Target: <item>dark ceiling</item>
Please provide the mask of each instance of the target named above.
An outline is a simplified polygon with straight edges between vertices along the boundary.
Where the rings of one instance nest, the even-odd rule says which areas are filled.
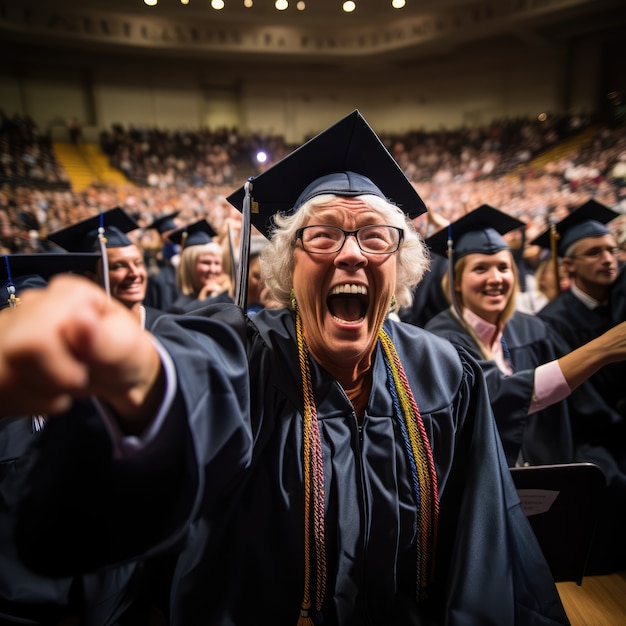
[[[101,51],[111,54],[133,50],[137,54],[166,54],[171,57],[226,58],[238,61],[266,62],[375,63],[404,64],[412,60],[453,53],[464,45],[506,37],[523,45],[549,47],[566,43],[574,38],[609,33],[625,28],[626,13],[624,0],[407,0],[404,9],[392,10],[390,0],[357,0],[357,10],[349,15],[341,10],[342,0],[306,0],[306,10],[299,11],[294,0],[286,11],[276,11],[273,0],[255,0],[251,8],[244,8],[244,0],[226,0],[222,12],[211,9],[209,0],[191,0],[184,6],[179,0],[160,0],[157,6],[149,7],[141,0],[0,0],[0,47],[14,57],[30,47]],[[118,34],[125,29],[134,36],[125,39]]]

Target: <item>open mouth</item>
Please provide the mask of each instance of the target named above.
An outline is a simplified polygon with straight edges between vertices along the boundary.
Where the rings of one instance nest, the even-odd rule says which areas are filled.
[[[369,300],[366,286],[351,284],[342,284],[334,287],[329,295],[327,299],[327,306],[331,314],[335,320],[341,323],[355,324],[361,322],[365,317],[368,308]]]

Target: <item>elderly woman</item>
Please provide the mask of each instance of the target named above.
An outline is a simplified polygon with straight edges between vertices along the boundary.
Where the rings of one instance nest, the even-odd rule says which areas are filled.
[[[520,505],[500,446],[480,368],[463,350],[416,327],[390,320],[391,308],[408,304],[412,287],[428,266],[424,245],[408,219],[423,211],[423,203],[363,118],[355,111],[255,179],[250,190],[230,196],[233,203],[251,204],[253,220],[272,237],[263,254],[264,279],[282,308],[263,309],[251,318],[234,305],[221,304],[192,316],[162,316],[150,336],[130,326],[125,313],[88,286],[63,279],[24,300],[19,320],[0,316],[0,389],[9,404],[62,410],[78,395],[95,394],[111,434],[104,438],[93,423],[101,417],[70,414],[53,420],[31,471],[31,488],[24,498],[17,539],[31,566],[48,571],[88,569],[140,555],[179,551],[171,598],[171,624],[330,624],[567,624],[553,580]],[[63,308],[40,333],[42,310],[63,293]],[[19,393],[34,380],[46,380],[27,401]],[[267,220],[282,200],[290,206],[272,224]],[[270,184],[275,174],[283,188]]]

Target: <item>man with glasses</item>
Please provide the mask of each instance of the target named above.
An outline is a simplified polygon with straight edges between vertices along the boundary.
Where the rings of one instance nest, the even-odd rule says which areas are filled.
[[[618,262],[616,237],[607,225],[620,214],[591,199],[537,238],[531,244],[550,249],[558,255],[571,280],[571,287],[546,305],[538,314],[554,328],[573,349],[593,339],[626,318],[626,307],[623,302],[624,286],[626,275]],[[622,381],[626,380],[621,374],[618,380],[603,371],[593,379],[605,397],[614,401],[609,403],[626,416],[626,394]],[[624,364],[609,367],[611,372],[617,369],[624,370]]]
[[[538,313],[565,341],[572,350],[597,337],[626,318],[626,273],[617,258],[618,247],[615,235],[607,225],[620,214],[591,199],[530,243],[551,249],[554,255],[558,255],[571,280],[571,288],[560,293]],[[601,516],[587,573],[606,573],[626,567],[626,543],[623,530],[626,523],[626,425],[626,362],[608,364],[592,376],[584,386],[585,390],[572,395],[569,400],[574,436],[582,458],[595,461],[605,471],[609,488],[606,509]]]

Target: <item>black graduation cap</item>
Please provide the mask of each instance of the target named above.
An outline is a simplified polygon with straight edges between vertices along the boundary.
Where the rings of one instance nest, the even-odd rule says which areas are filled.
[[[297,211],[306,201],[316,196],[328,193],[346,197],[372,194],[393,202],[412,219],[427,211],[426,206],[400,167],[357,109],[356,110],[314,137],[259,175],[251,178],[240,188],[226,199],[243,214],[240,254],[235,300],[242,309],[246,309],[247,279],[251,224],[267,237],[271,236],[275,214]]]
[[[554,249],[554,237],[556,237],[556,249],[558,256],[564,256],[567,249],[573,244],[581,239],[589,237],[600,237],[613,232],[605,225],[621,215],[602,204],[594,200],[590,200],[573,211],[565,218],[545,231],[530,243],[547,249]]]
[[[53,275],[64,273],[77,273],[82,274],[87,271],[93,271],[100,256],[96,253],[37,253],[35,254],[13,254],[0,257],[0,309],[9,306],[11,293],[17,297],[24,289],[45,287]]]
[[[186,248],[190,246],[206,244],[212,242],[217,233],[204,218],[194,223],[185,226],[174,231],[169,234],[169,240],[182,246],[182,248]]]
[[[397,205],[412,219],[425,212],[426,206],[396,161],[359,112],[355,110],[351,113],[295,150],[261,174],[250,179],[251,207],[251,223],[269,238],[273,225],[273,216],[278,212],[287,213],[297,210],[304,202],[317,195],[328,193],[345,196],[373,194],[386,199]],[[243,211],[245,184],[226,199],[239,210]]]
[[[502,236],[510,231],[525,226],[525,223],[502,212],[486,204],[484,204],[450,224],[425,240],[426,245],[435,253],[446,257],[450,242],[453,252],[453,262],[466,255],[473,253],[492,254],[510,248]]]
[[[171,213],[166,214],[154,219],[151,224],[146,227],[149,229],[155,229],[161,234],[173,230],[177,228],[177,224],[174,222],[174,218],[177,217],[180,211],[176,211]]]
[[[125,234],[138,228],[138,224],[119,206],[92,217],[57,231],[48,235],[47,239],[71,252],[93,252],[99,250],[99,228],[103,227],[107,248],[124,247],[134,244]]]

